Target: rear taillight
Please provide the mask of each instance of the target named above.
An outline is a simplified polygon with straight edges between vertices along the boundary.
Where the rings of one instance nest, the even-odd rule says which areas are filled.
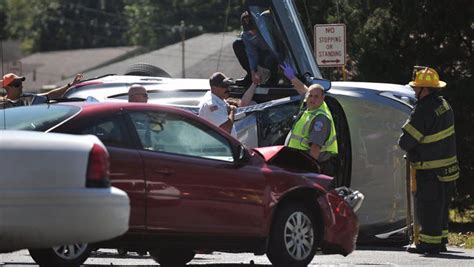
[[[94,144],[89,154],[89,158],[87,171],[86,178],[86,187],[110,187],[109,174],[109,157],[108,153],[105,148],[97,144]]]

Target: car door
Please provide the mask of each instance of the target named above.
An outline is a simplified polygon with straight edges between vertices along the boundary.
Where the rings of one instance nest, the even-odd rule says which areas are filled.
[[[246,2],[247,8],[257,27],[260,35],[279,62],[279,64],[287,63],[293,67],[301,77],[305,83],[320,83],[325,89],[330,89],[330,82],[326,80],[322,80],[322,75],[316,63],[311,45],[308,39],[294,1],[268,0],[250,0]]]
[[[84,118],[75,125],[74,129],[68,131],[77,134],[89,134],[96,135],[104,144],[107,148],[110,158],[110,180],[112,185],[125,191],[129,195],[131,209],[129,222],[130,230],[140,230],[145,228],[145,186],[143,162],[138,151],[133,146],[131,137],[124,118],[120,112],[102,117],[97,116]]]
[[[265,180],[258,166],[236,163],[233,156],[233,150],[228,139],[213,129],[196,121],[189,117],[166,112],[145,112],[129,111],[130,119],[135,128],[144,148],[140,153],[144,159],[145,167],[147,198],[147,211],[146,222],[149,230],[195,233],[208,233],[228,235],[258,233],[262,229],[263,207],[263,199]]]

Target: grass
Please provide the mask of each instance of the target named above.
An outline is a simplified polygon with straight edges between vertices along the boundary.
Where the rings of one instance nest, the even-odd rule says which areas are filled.
[[[459,232],[461,233],[449,233],[448,239],[450,245],[469,249],[474,249],[474,232],[467,232],[463,233]]]
[[[450,220],[453,227],[450,226],[450,231],[448,239],[450,245],[461,247],[463,248],[474,249],[474,234],[473,230],[474,220],[474,207],[471,206],[471,208],[464,211],[465,212],[460,212],[457,210],[450,210]]]

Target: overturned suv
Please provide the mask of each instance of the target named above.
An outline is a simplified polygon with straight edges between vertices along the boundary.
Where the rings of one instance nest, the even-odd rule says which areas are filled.
[[[402,85],[377,83],[347,82],[330,82],[323,80],[293,1],[278,1],[248,1],[246,8],[254,19],[258,28],[258,32],[278,59],[291,65],[298,73],[299,78],[307,84],[319,83],[329,90],[326,94],[326,101],[333,114],[339,147],[337,172],[335,176],[336,186],[349,186],[363,192],[366,197],[365,203],[357,213],[360,223],[359,241],[370,241],[403,243],[407,241],[404,229],[406,225],[405,174],[405,163],[403,159],[403,152],[397,145],[401,127],[411,112],[414,102],[414,94],[410,88]],[[238,109],[236,125],[239,140],[248,147],[262,147],[282,144],[291,128],[294,116],[298,113],[302,98],[282,76],[281,83],[274,85],[260,85],[257,89],[254,99],[258,104]],[[146,76],[125,76],[109,75],[79,83],[66,94],[70,99],[91,97],[101,102],[127,102],[127,90],[131,84],[140,84],[146,87],[149,95],[149,103],[157,103],[185,108],[195,112],[201,99],[210,88],[207,79],[173,79],[168,77]],[[233,97],[240,97],[247,88],[239,87],[232,87]],[[267,16],[260,15],[270,9]]]

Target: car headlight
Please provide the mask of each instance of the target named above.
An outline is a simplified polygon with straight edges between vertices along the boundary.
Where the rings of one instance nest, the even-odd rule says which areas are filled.
[[[335,189],[338,195],[341,197],[350,205],[354,212],[356,212],[361,206],[365,197],[363,194],[356,190],[353,190],[344,186]]]

